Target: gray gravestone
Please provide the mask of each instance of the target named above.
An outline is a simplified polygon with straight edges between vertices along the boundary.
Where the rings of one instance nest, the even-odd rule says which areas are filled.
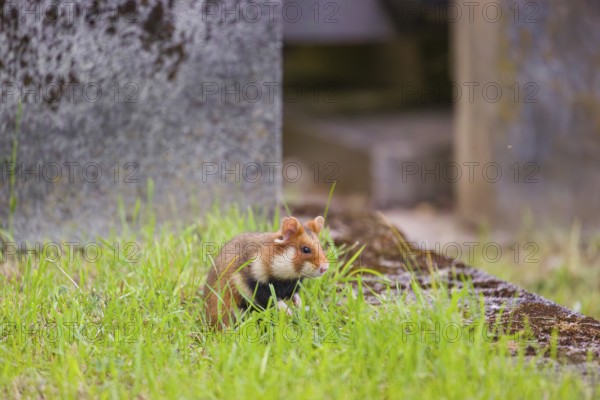
[[[280,94],[282,25],[280,7],[272,2],[135,0],[82,2],[9,2],[0,0],[0,81],[2,85],[0,115],[0,227],[9,229],[9,198],[17,198],[11,224],[17,241],[62,240],[87,240],[122,229],[121,221],[137,221],[151,202],[159,223],[189,223],[200,220],[202,211],[215,202],[272,207],[280,196],[281,122]],[[19,102],[22,106],[20,133],[15,132]],[[10,154],[17,144],[16,164]],[[136,218],[136,201],[142,205]],[[9,183],[14,172],[15,184]]]
[[[456,133],[457,161],[463,168],[463,177],[458,186],[459,209],[464,219],[474,222],[483,220],[515,229],[523,226],[523,216],[529,212],[538,228],[556,226],[569,228],[576,220],[582,222],[584,230],[596,231],[600,218],[597,207],[600,202],[600,122],[598,110],[600,106],[600,62],[597,45],[600,41],[600,5],[596,2],[580,0],[566,3],[559,1],[504,0],[499,2],[485,1],[470,11],[462,5],[462,17],[454,19],[456,74],[457,85],[463,89],[458,101]],[[462,3],[455,1],[453,15],[459,15]]]

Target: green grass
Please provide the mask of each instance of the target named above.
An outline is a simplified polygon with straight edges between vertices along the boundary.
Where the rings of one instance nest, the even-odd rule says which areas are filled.
[[[545,233],[522,232],[515,238],[515,244],[502,248],[502,257],[496,263],[484,258],[481,252],[475,252],[475,259],[472,264],[505,280],[515,283],[528,290],[536,293],[564,306],[600,320],[600,237],[590,237],[582,239],[578,223],[573,225],[570,233],[559,232]],[[482,244],[490,241],[482,238]]]
[[[417,300],[387,296],[380,307],[371,306],[360,296],[354,296],[347,273],[338,273],[353,254],[341,254],[326,277],[306,283],[302,296],[307,308],[290,317],[273,309],[248,315],[236,329],[217,334],[202,327],[202,302],[199,292],[210,263],[207,243],[221,243],[244,231],[273,229],[274,221],[234,210],[224,214],[215,211],[199,224],[177,234],[167,231],[154,233],[154,225],[140,232],[133,248],[134,237],[127,235],[105,239],[100,257],[95,263],[84,260],[81,253],[64,254],[55,264],[44,259],[56,257],[51,253],[2,266],[0,288],[0,397],[89,398],[212,398],[253,399],[405,398],[492,399],[523,398],[592,398],[599,393],[574,374],[555,375],[535,365],[536,359],[525,358],[520,344],[515,357],[507,356],[514,349],[515,339],[504,335],[492,341],[483,323],[480,300],[472,298],[467,290],[449,294],[443,289],[426,298],[417,290]],[[120,252],[107,246],[119,242]]]

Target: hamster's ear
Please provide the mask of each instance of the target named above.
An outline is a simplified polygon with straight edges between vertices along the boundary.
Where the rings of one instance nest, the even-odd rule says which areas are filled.
[[[311,230],[317,234],[319,234],[322,229],[324,225],[324,218],[321,216],[319,216],[312,220],[307,223],[307,227]]]
[[[294,217],[287,217],[282,220],[280,232],[281,236],[276,239],[274,243],[287,243],[290,239],[290,238],[295,236],[301,233],[302,227],[299,221]]]

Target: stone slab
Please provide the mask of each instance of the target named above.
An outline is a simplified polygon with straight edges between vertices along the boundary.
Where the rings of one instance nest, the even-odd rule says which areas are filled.
[[[522,226],[524,216],[529,215],[540,229],[555,227],[569,229],[577,219],[582,223],[584,232],[595,233],[600,220],[598,209],[600,202],[600,144],[598,108],[600,104],[600,73],[597,46],[592,45],[600,40],[600,5],[596,2],[578,0],[574,2],[513,0],[487,1],[481,3],[471,19],[464,15],[452,23],[455,60],[455,81],[465,89],[457,102],[456,147],[457,163],[478,163],[474,181],[462,180],[457,190],[459,210],[463,219],[473,223],[484,222],[514,230]],[[474,87],[473,96],[468,95],[467,83]],[[487,174],[484,169],[488,164],[490,168]],[[486,6],[489,14],[482,13]]]
[[[430,202],[448,205],[452,195],[452,183],[439,172],[452,161],[452,118],[449,111],[428,111],[366,116],[340,117],[310,117],[287,112],[285,138],[286,158],[303,160],[306,165],[319,165],[323,172],[319,180],[310,182],[328,192],[332,181],[325,182],[323,178],[328,177],[337,181],[336,194],[363,195],[367,204],[377,207],[387,207],[397,205],[412,206],[422,202]],[[426,170],[434,171],[433,179],[427,179]]]
[[[269,174],[270,168],[281,161],[281,74],[282,20],[280,12],[269,13],[265,1],[255,3],[264,10],[259,19],[245,17],[236,0],[212,1],[99,1],[95,2],[75,1],[52,6],[47,2],[35,1],[25,7],[22,3],[0,1],[0,81],[2,85],[0,116],[0,227],[9,229],[9,198],[17,198],[12,227],[16,241],[65,240],[86,241],[141,221],[151,205],[159,223],[187,223],[201,217],[202,211],[215,202],[233,202],[271,208],[281,196],[281,180],[279,174]],[[16,116],[19,102],[22,106],[15,165],[11,156],[15,137]],[[253,162],[263,171],[259,180],[253,171],[243,169]],[[14,192],[9,182],[12,170],[17,171]]]

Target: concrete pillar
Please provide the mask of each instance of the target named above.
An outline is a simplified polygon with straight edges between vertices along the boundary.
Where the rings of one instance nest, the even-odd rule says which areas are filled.
[[[515,229],[523,225],[523,216],[530,213],[537,227],[570,227],[575,220],[580,220],[586,230],[593,230],[600,222],[600,113],[600,61],[597,45],[600,41],[600,7],[597,3],[580,0],[576,2],[515,0],[468,2],[455,0],[448,9],[453,31],[455,89],[457,93],[455,136],[456,160],[462,168],[463,175],[457,186],[458,210],[465,221],[476,223],[487,221],[493,225]]]

